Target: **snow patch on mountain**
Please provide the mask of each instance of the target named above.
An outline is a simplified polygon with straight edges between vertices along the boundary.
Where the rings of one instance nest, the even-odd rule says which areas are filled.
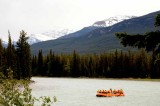
[[[28,43],[31,44],[32,44],[44,41],[57,39],[58,38],[68,34],[74,32],[73,30],[65,29],[54,29],[56,30],[52,30],[44,33],[38,34],[32,34],[29,36]]]
[[[111,26],[115,24],[123,21],[126,20],[137,17],[135,16],[113,16],[115,17],[111,17],[107,19],[100,21],[95,22],[93,25],[93,26],[100,27],[106,27]]]

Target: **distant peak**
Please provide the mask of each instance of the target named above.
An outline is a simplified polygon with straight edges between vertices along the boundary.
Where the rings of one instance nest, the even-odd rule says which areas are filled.
[[[106,27],[111,26],[115,24],[128,19],[134,18],[137,16],[124,16],[120,15],[118,16],[110,17],[110,18],[100,21],[95,22],[93,25],[93,26],[100,27]]]

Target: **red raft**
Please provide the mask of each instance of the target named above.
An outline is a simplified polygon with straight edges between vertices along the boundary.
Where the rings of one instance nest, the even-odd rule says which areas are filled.
[[[98,90],[96,96],[99,97],[110,97],[117,96],[115,97],[124,96],[126,95],[124,93],[123,90],[113,90],[115,91],[109,90]]]

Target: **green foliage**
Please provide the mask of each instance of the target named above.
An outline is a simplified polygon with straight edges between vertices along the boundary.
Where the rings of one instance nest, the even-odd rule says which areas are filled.
[[[4,80],[3,79],[1,83],[0,100],[0,105],[3,106],[34,106],[36,102],[42,103],[41,106],[49,106],[55,102],[57,101],[56,97],[53,97],[53,100],[49,97],[46,96],[38,98],[33,97],[31,93],[32,93],[32,89],[29,88],[29,85],[30,81],[24,80],[17,80],[13,79],[13,72],[9,67],[8,71],[9,69],[9,78]]]
[[[41,106],[50,106],[50,104],[52,104],[57,101],[56,96],[55,98],[54,96],[52,101],[51,98],[47,96],[43,96],[45,97],[40,97],[40,99],[42,99],[43,104],[42,102]]]
[[[2,83],[1,93],[0,100],[0,104],[4,106],[33,106],[34,104],[34,99],[31,94],[31,89],[29,89],[27,84],[24,84],[24,91],[22,92],[19,90],[17,86],[18,86],[16,80],[12,80],[14,79],[10,80],[4,80]]]
[[[66,72],[66,76],[68,76],[71,70],[71,64],[69,60],[69,58],[64,66],[64,71]]]
[[[156,32],[149,32],[143,35],[138,35],[140,34],[134,35],[130,35],[126,33],[116,33],[116,35],[121,41],[121,45],[122,43],[125,47],[128,46],[140,48],[145,48],[147,52],[148,51],[160,51],[158,47],[160,42],[160,32],[158,31],[154,31]]]
[[[145,47],[145,36],[143,35],[138,34],[136,35],[129,35],[126,33],[116,33],[116,35],[120,40],[121,38],[121,42],[126,48],[126,46],[130,46],[134,47],[143,48]]]
[[[159,64],[160,62],[160,52],[156,57],[156,59],[154,63],[155,64]]]

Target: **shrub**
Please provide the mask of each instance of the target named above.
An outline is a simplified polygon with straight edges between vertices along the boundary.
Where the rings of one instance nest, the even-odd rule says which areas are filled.
[[[30,81],[28,80],[17,80],[13,79],[12,72],[11,68],[10,70],[9,68],[9,78],[7,79],[2,80],[0,88],[1,89],[0,92],[0,105],[5,106],[34,106],[36,102],[40,102],[41,104],[41,106],[49,106],[55,102],[57,101],[56,97],[53,97],[53,100],[49,97],[46,96],[37,98],[32,96],[31,91],[32,93],[32,89],[28,87],[30,86],[29,85]],[[1,77],[0,79],[2,79]]]

